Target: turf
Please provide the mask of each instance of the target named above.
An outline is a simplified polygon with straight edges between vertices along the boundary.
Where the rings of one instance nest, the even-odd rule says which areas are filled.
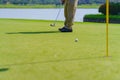
[[[62,33],[58,31],[59,27],[63,26],[63,22],[62,21],[58,21],[56,25],[56,27],[52,27],[48,26],[54,21],[34,20],[27,20],[7,19],[0,19],[0,80],[119,80],[120,78],[120,57],[120,52],[119,48],[120,42],[120,24],[109,24],[109,57],[106,57],[106,27],[104,23],[83,23],[75,22],[74,26],[73,27],[74,32],[70,33]],[[74,42],[76,38],[79,38],[78,42]]]

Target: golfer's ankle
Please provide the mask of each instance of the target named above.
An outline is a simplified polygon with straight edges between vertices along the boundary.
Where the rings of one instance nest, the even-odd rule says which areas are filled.
[[[68,29],[72,29],[72,27],[70,26],[63,26]]]

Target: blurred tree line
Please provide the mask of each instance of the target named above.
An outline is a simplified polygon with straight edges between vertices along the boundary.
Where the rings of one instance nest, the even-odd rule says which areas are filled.
[[[30,5],[35,4],[54,4],[59,5],[61,1],[62,0],[0,0],[0,4],[16,4],[23,5],[32,4]],[[81,4],[100,4],[105,3],[105,0],[79,0],[78,4],[80,5]],[[120,0],[111,0],[109,1],[116,2],[120,2]]]

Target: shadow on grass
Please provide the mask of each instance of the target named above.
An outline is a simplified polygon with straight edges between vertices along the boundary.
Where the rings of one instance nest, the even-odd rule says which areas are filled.
[[[10,70],[7,68],[0,68],[0,72],[4,72]]]
[[[77,61],[84,60],[97,59],[106,58],[102,56],[100,57],[90,57],[84,58],[80,58],[66,59],[61,59],[63,60],[59,59],[60,60],[56,59],[58,60],[54,60],[40,61],[32,62],[24,63],[20,63],[8,64],[0,65],[1,66],[16,66],[23,65],[27,65],[32,64],[30,65],[35,64],[39,64],[44,63],[42,64],[47,63],[53,63],[64,62]]]
[[[44,34],[57,33],[61,33],[58,31],[42,31],[38,32],[10,32],[5,34]]]

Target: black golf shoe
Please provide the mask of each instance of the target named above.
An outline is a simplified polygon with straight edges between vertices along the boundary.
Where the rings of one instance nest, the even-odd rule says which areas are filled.
[[[61,28],[59,28],[59,31],[62,32],[72,32],[74,30],[70,29],[69,29],[65,27]]]

